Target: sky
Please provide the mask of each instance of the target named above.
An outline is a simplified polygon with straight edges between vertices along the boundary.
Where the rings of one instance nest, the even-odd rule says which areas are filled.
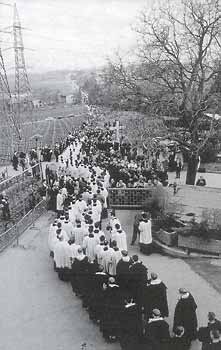
[[[39,0],[16,0],[17,7],[22,25],[25,29],[23,31],[23,38],[25,49],[25,58],[28,71],[33,72],[41,72],[66,69],[84,69],[97,67],[98,68],[104,65],[108,56],[112,57],[114,53],[119,50],[124,56],[134,48],[136,43],[136,36],[131,27],[139,13],[145,7],[150,9],[155,0]],[[8,71],[13,70],[14,62],[13,49],[7,49],[13,46],[13,39],[12,34],[0,33],[0,39],[6,64]],[[0,23],[0,28],[11,26],[13,22],[13,6],[6,6],[1,4],[2,3],[14,4],[6,0],[0,0]]]

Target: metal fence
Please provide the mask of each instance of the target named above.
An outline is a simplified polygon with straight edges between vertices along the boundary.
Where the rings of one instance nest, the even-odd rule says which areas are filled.
[[[165,207],[167,200],[167,191],[161,186],[156,187],[146,188],[112,188],[108,190],[109,194],[109,204],[111,208],[130,208],[139,209],[149,205],[156,201],[160,207]]]
[[[0,182],[0,192],[4,191],[13,186],[14,185],[22,183],[28,178],[33,177],[42,177],[42,170],[41,163],[38,163],[33,166],[27,169],[23,172],[17,175],[13,176],[8,179],[4,180],[5,181]]]
[[[46,208],[46,201],[42,199],[39,203],[16,223],[10,228],[6,231],[1,234],[0,235],[0,252],[10,245],[15,241],[19,244],[19,238],[24,231],[30,226],[34,227],[35,223],[36,220],[45,212]]]

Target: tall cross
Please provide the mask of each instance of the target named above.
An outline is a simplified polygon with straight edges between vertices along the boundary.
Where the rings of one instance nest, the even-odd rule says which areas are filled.
[[[117,119],[116,124],[117,125],[110,127],[110,130],[115,131],[116,135],[116,140],[119,144],[120,142],[120,134],[121,130],[125,129],[125,127],[120,125],[120,123]]]

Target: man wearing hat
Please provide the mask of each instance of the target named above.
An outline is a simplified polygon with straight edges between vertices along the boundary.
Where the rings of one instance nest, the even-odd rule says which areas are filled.
[[[193,297],[190,292],[186,289],[184,288],[180,288],[179,291],[179,300],[175,308],[174,319],[173,330],[178,326],[183,326],[185,331],[186,336],[190,344],[192,340],[195,340],[197,336],[197,317],[196,313],[197,305]]]

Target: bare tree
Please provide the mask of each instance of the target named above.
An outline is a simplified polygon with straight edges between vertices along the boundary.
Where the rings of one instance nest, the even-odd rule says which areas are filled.
[[[150,13],[145,10],[141,13],[135,28],[138,36],[138,59],[136,65],[125,66],[120,58],[115,62],[109,62],[109,68],[112,73],[111,77],[130,92],[139,95],[150,106],[150,110],[160,114],[163,112],[175,114],[182,122],[185,132],[175,138],[188,152],[188,164],[186,184],[195,184],[199,155],[205,147],[215,128],[214,119],[211,117],[210,130],[202,135],[200,126],[204,113],[209,111],[216,112],[217,104],[217,97],[212,88],[220,70],[220,37],[221,31],[219,5],[219,0],[181,0],[179,6],[175,7],[173,1]]]

